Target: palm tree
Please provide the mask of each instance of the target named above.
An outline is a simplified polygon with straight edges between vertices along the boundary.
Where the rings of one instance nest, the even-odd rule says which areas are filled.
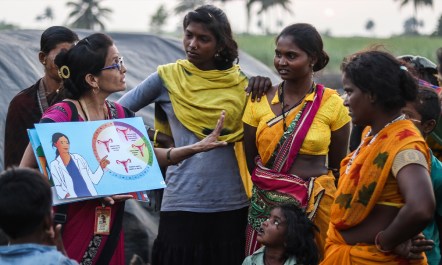
[[[37,21],[48,20],[52,21],[54,18],[54,13],[51,7],[49,6],[47,7],[46,7],[43,13],[44,14],[39,15],[35,18]]]
[[[261,14],[264,12],[266,12],[272,7],[280,6],[291,14],[293,14],[293,13],[290,8],[289,5],[291,2],[291,0],[247,0],[246,4],[247,18],[247,32],[249,32],[250,23],[251,19],[251,9],[254,4],[259,3],[261,4],[261,7],[257,14]]]
[[[73,10],[68,16],[68,20],[73,20],[73,22],[69,24],[70,27],[79,28],[92,29],[96,29],[98,25],[100,30],[105,30],[105,26],[101,19],[109,19],[109,15],[112,13],[112,9],[100,7],[100,3],[104,0],[79,0],[78,3],[70,1],[66,5],[73,8]]]
[[[396,1],[401,1],[400,7],[402,7],[412,2],[413,2],[414,8],[414,17],[415,21],[418,21],[417,16],[417,11],[420,6],[429,6],[433,7],[433,0],[395,0]],[[417,28],[418,27],[414,28],[414,31],[417,32]]]

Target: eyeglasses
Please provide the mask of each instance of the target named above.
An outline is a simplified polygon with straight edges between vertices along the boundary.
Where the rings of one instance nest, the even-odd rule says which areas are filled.
[[[121,71],[124,64],[124,62],[123,57],[119,57],[118,59],[118,63],[115,63],[109,66],[108,66],[105,67],[99,70],[103,71],[101,70],[115,69],[115,68],[119,70],[117,71]]]

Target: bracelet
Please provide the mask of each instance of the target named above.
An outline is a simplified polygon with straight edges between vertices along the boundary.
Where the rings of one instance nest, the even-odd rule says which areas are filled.
[[[155,131],[153,139],[153,143],[154,147],[158,147],[157,138],[157,137],[159,130],[158,129],[156,130]]]
[[[171,164],[175,164],[171,159],[171,155],[170,157],[172,149],[174,149],[174,147],[170,147],[172,148],[169,148],[166,154],[166,158],[169,163]]]
[[[383,253],[389,253],[393,250],[383,250],[381,245],[379,241],[381,234],[385,231],[381,230],[383,231],[378,232],[375,237],[374,244],[375,242],[375,248],[376,246],[377,250]]]

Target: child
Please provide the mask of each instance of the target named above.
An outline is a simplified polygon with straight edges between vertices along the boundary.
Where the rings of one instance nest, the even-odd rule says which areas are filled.
[[[257,239],[263,246],[250,256],[244,260],[243,265],[267,265],[272,264],[291,265],[295,264],[314,265],[318,264],[319,258],[318,250],[314,238],[314,233],[317,229],[312,222],[308,219],[303,211],[294,205],[290,204],[285,204],[273,208],[268,219],[262,223]]]
[[[438,95],[434,91],[426,89],[419,89],[417,97],[414,102],[408,102],[406,106],[402,110],[403,114],[405,114],[406,118],[413,122],[420,131],[424,138],[425,138],[432,132],[435,127],[440,114],[440,103]],[[441,259],[439,233],[442,227],[442,163],[433,155],[432,155],[430,175],[436,200],[436,211],[433,219],[428,226],[424,229],[423,233],[426,239],[430,239],[434,241],[434,246],[430,251],[426,251],[427,258],[430,265],[438,265]]]
[[[54,264],[61,264],[65,265],[78,264],[77,262],[68,258],[58,251],[55,245],[56,243],[60,251],[65,252],[62,244],[59,232],[62,226],[58,226],[55,232],[53,227],[52,204],[52,197],[50,187],[43,175],[34,170],[21,168],[12,168],[3,172],[0,176],[0,227],[9,238],[9,246],[0,246],[0,264],[4,265],[13,264],[44,264],[49,265]]]

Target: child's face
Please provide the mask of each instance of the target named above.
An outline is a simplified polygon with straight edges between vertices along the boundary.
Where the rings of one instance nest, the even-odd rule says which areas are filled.
[[[270,216],[267,220],[262,223],[260,231],[258,232],[257,241],[263,245],[270,247],[279,247],[284,245],[286,239],[287,227],[286,220],[280,208],[275,208],[270,212]]]
[[[405,118],[413,122],[413,123],[423,134],[421,123],[422,117],[417,111],[415,107],[413,102],[407,102],[405,107],[403,109],[402,107],[402,112],[405,116]]]

